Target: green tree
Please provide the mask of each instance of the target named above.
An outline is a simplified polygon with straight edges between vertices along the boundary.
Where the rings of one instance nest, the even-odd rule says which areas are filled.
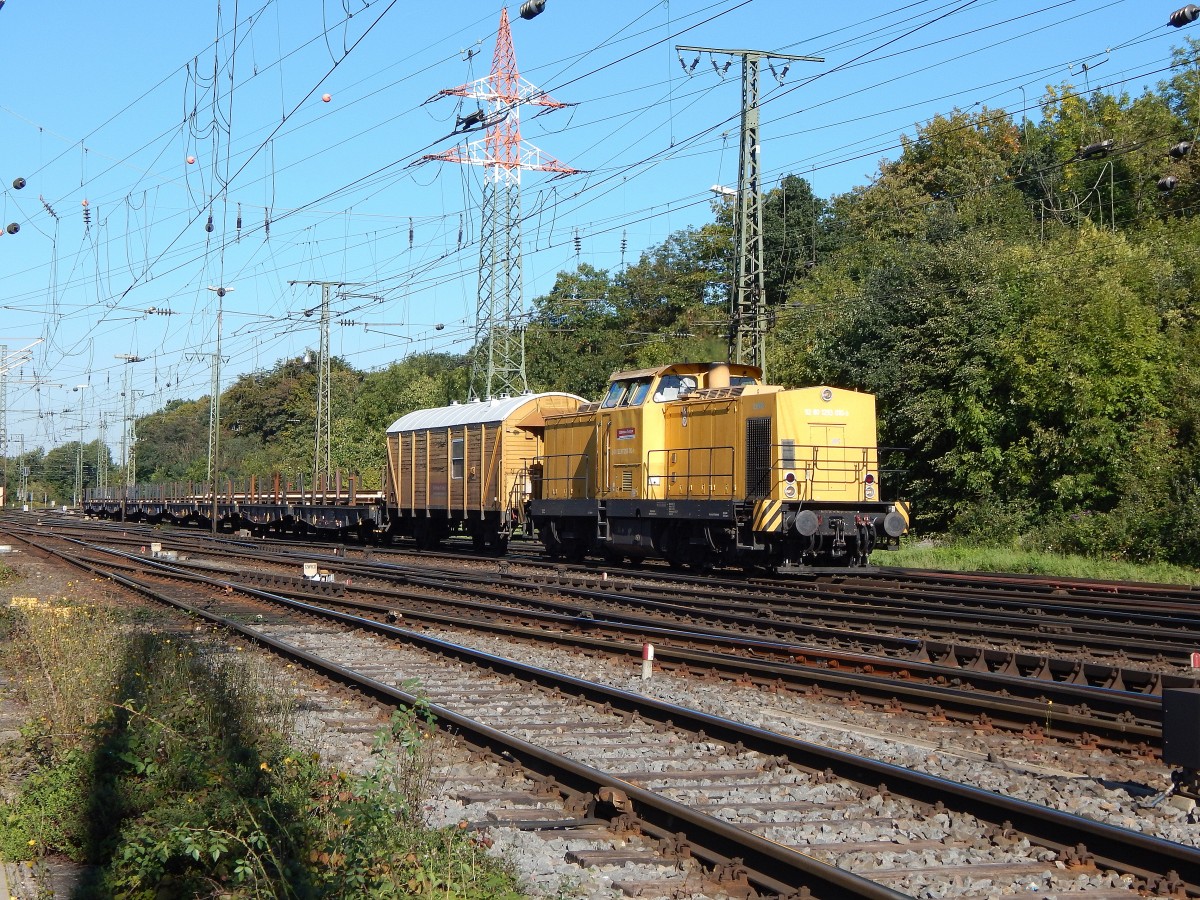
[[[560,272],[550,293],[535,299],[531,321],[525,336],[528,380],[533,391],[562,390],[593,399],[600,396],[612,372],[626,366],[630,349],[623,346],[621,317],[610,298],[615,290],[607,272],[583,263],[574,273]]]
[[[207,464],[209,408],[208,397],[192,401],[177,399],[170,401],[159,411],[136,419],[136,481],[141,482],[158,482],[180,480],[204,481]]]

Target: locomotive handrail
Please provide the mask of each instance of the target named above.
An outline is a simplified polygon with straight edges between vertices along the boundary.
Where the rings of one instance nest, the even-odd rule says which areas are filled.
[[[532,479],[541,486],[533,492],[540,499],[562,499],[589,498],[591,493],[589,455],[585,453],[568,453],[566,454],[544,455],[536,457],[531,464],[531,470],[533,465],[541,464],[541,475]],[[577,460],[579,466],[575,474],[550,477],[546,474],[548,461],[565,461],[566,470],[571,472],[572,460]],[[561,496],[556,494],[552,497],[546,492],[546,485],[557,485],[562,482],[566,482],[566,494]],[[582,491],[577,493],[575,485],[582,480]]]
[[[810,499],[818,489],[848,489],[851,485],[862,485],[868,472],[879,474],[878,448],[869,446],[777,444],[773,446],[774,458],[771,473],[774,490],[786,485],[789,474],[807,486],[808,496],[800,496],[795,499]]]
[[[664,490],[667,499],[674,499],[682,495],[682,499],[710,499],[715,495],[724,497],[733,495],[736,470],[736,449],[726,444],[721,446],[650,450],[647,454],[647,470],[651,477],[665,478]],[[728,469],[716,470],[714,458],[717,453],[728,453]],[[707,468],[693,470],[693,455],[707,454]],[[728,479],[728,489],[717,490],[716,479]],[[701,484],[707,484],[707,489],[692,491],[693,479],[699,480]],[[672,488],[678,485],[681,478],[683,490],[672,493]],[[682,453],[683,458],[682,471],[678,458]],[[663,461],[656,467],[656,457],[661,457]]]

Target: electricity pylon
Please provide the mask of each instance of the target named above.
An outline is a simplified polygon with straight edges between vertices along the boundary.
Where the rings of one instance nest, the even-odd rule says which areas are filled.
[[[524,351],[524,331],[519,322],[523,309],[521,237],[520,171],[550,172],[561,177],[579,172],[547,155],[520,137],[519,112],[522,104],[554,109],[566,107],[519,76],[506,8],[502,10],[491,75],[459,87],[441,91],[436,95],[476,99],[481,105],[474,112],[458,117],[456,127],[463,133],[479,127],[488,129],[485,137],[422,159],[484,166],[479,280],[475,337],[469,394],[470,399],[489,398],[501,393],[520,394],[527,391]]]

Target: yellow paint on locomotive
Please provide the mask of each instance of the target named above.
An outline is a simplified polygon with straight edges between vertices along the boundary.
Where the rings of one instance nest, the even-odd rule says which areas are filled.
[[[646,499],[654,501],[717,500],[754,502],[754,532],[772,532],[787,528],[784,512],[788,504],[829,502],[878,503],[881,499],[875,400],[872,394],[826,386],[789,389],[759,383],[756,367],[706,364],[679,364],[613,374],[605,399],[547,419],[542,494],[545,499]],[[907,507],[900,503],[896,509],[908,520]]]
[[[750,366],[685,363],[613,374],[609,392],[603,400],[580,407],[577,411],[547,419],[543,498],[548,499],[623,499],[732,498],[737,487],[732,467],[734,454],[724,433],[733,427],[729,419],[730,396],[745,390],[769,392],[780,388],[757,386],[758,370]],[[714,440],[720,440],[723,445],[715,449]],[[730,378],[740,383],[731,388]]]

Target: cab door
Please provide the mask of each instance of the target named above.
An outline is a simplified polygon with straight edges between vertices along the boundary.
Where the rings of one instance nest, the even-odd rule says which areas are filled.
[[[634,498],[642,496],[643,483],[642,470],[642,410],[630,407],[606,411],[601,415],[599,423],[599,441],[603,455],[603,473],[605,496],[616,498]]]
[[[814,497],[840,497],[850,493],[855,484],[855,468],[846,446],[845,424],[812,423],[809,428],[809,436],[813,451],[811,466],[811,483]]]

